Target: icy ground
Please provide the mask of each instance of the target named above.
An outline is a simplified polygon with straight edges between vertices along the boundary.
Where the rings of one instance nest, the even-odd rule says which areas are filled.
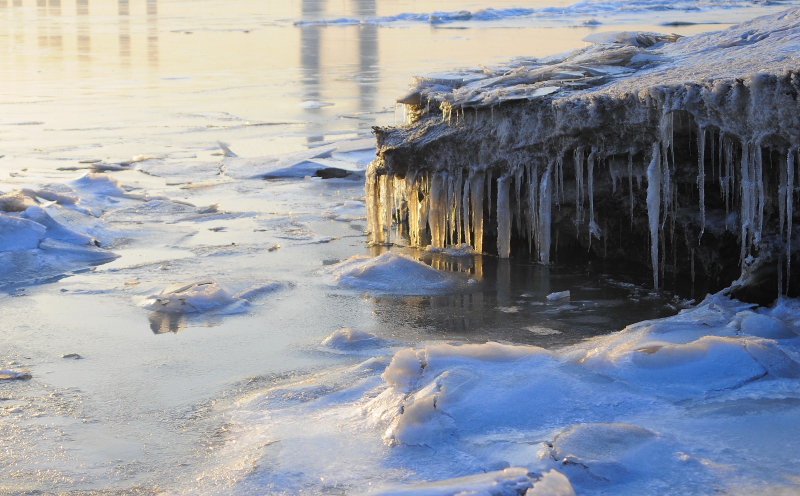
[[[280,493],[443,495],[462,494],[500,495],[609,494],[796,494],[800,487],[800,454],[796,441],[800,435],[800,303],[785,299],[771,308],[755,308],[715,294],[677,316],[634,324],[619,332],[555,350],[493,342],[461,345],[435,342],[413,348],[393,347],[366,333],[338,330],[321,344],[362,358],[357,365],[287,381],[238,402],[230,416],[232,437],[218,455],[220,460],[236,460],[200,477],[200,487],[207,493],[248,494],[266,489]]]
[[[673,314],[686,305],[629,282],[483,255],[464,243],[427,250],[367,248],[364,171],[374,152],[372,137],[354,135],[392,113],[372,100],[390,102],[410,71],[487,59],[484,50],[550,50],[548,43],[509,44],[508,32],[537,14],[508,11],[509,19],[442,19],[453,28],[472,23],[490,27],[452,30],[397,23],[402,29],[377,29],[382,21],[337,29],[293,25],[300,2],[267,2],[284,8],[279,15],[251,15],[254,2],[160,2],[159,14],[122,13],[123,3],[107,2],[111,13],[72,16],[69,2],[49,2],[43,11],[0,1],[0,40],[25,47],[2,69],[10,96],[3,94],[0,219],[0,494],[610,494],[797,493],[798,484],[797,301],[784,300],[772,309],[757,309],[717,295],[671,319],[642,322],[610,336],[628,323]],[[351,35],[359,63],[327,50],[303,54],[302,84],[294,52],[266,59],[252,48],[299,37],[306,48],[327,47]],[[566,30],[581,37],[601,19],[620,19],[619,1],[572,3]],[[641,2],[635,23],[697,20],[698,10],[654,0]],[[730,19],[761,3],[700,1],[702,17]],[[414,10],[413,2],[397,1],[361,16],[377,18]],[[542,40],[538,29],[514,30],[526,40]],[[456,13],[461,3],[449,0],[441,10]],[[231,39],[248,49],[230,51]],[[115,44],[132,39],[127,53]]]

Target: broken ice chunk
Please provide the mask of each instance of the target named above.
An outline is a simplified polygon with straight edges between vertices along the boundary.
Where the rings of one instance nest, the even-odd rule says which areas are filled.
[[[562,300],[569,299],[571,295],[569,290],[565,290],[567,291],[555,292],[547,295],[546,300],[550,302],[554,302]]]

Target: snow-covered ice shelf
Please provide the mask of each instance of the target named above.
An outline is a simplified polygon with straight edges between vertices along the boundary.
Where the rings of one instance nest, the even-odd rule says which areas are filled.
[[[543,263],[598,259],[651,270],[654,287],[687,283],[704,290],[719,290],[739,278],[737,296],[771,302],[778,293],[799,294],[796,179],[800,162],[800,9],[755,19],[719,32],[686,37],[637,32],[601,33],[586,39],[593,44],[579,51],[539,60],[514,60],[505,67],[416,77],[408,94],[398,99],[406,122],[400,127],[376,128],[379,154],[367,173],[368,220],[373,244],[400,243],[438,248],[466,242],[479,252],[494,252],[501,257],[528,252]]]

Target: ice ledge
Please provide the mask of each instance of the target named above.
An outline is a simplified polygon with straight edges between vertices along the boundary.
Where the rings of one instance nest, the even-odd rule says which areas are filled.
[[[798,294],[800,280],[792,275],[797,264],[796,179],[800,162],[800,8],[764,17],[722,31],[680,39],[652,34],[623,34],[571,54],[540,61],[519,61],[501,70],[418,78],[402,102],[407,124],[392,128],[375,128],[379,155],[367,174],[368,217],[372,243],[398,242],[439,247],[467,242],[478,251],[496,252],[501,257],[530,252],[543,263],[601,260],[652,268],[654,286],[690,284],[706,291],[729,285],[735,278],[758,299],[785,293]],[[392,223],[401,228],[392,238]]]

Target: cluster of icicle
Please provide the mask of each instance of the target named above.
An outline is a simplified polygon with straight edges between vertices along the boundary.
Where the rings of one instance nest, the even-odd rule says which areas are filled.
[[[497,178],[496,203],[492,199],[492,171],[477,168],[473,170],[440,171],[407,175],[403,178],[376,173],[373,167],[366,177],[367,211],[371,244],[386,244],[407,238],[411,246],[423,246],[427,241],[433,248],[444,248],[451,245],[469,244],[477,253],[483,252],[485,206],[491,216],[492,208],[496,208],[497,230],[497,249],[500,257],[509,257],[511,249],[512,225],[516,220],[516,231],[525,233],[531,248],[536,250],[540,261],[549,264],[550,244],[550,223],[554,183],[551,178],[554,163],[541,169],[535,165],[521,166]],[[516,203],[522,211],[512,213],[511,194],[516,194]],[[515,191],[511,191],[511,177],[515,177]],[[522,191],[522,184],[529,185],[526,191]]]
[[[542,263],[549,264],[551,247],[551,211],[563,207],[565,198],[574,203],[574,220],[577,235],[587,234],[590,242],[603,236],[595,211],[595,169],[602,165],[611,176],[614,194],[621,179],[627,174],[631,224],[634,218],[634,181],[641,191],[642,174],[647,176],[646,209],[649,224],[650,250],[654,287],[658,288],[664,262],[664,236],[673,232],[678,206],[677,190],[674,179],[676,169],[673,130],[674,113],[666,113],[662,119],[661,134],[652,147],[646,171],[640,166],[634,167],[633,158],[639,150],[629,150],[626,172],[620,163],[603,154],[601,149],[585,146],[568,149],[548,162],[519,165],[499,174],[487,167],[457,168],[432,171],[410,171],[403,177],[380,173],[376,162],[371,165],[366,178],[366,198],[371,244],[408,243],[416,248],[429,244],[436,248],[467,243],[478,253],[483,252],[484,216],[486,211],[496,219],[498,257],[510,257],[512,233],[527,239],[530,252]],[[780,160],[778,198],[768,199],[763,172],[761,139],[743,139],[699,125],[697,131],[697,187],[700,242],[706,227],[705,188],[716,179],[725,206],[725,229],[738,235],[740,242],[740,263],[742,268],[762,241],[765,203],[772,201],[778,204],[780,237],[783,242],[786,280],[782,284],[788,285],[795,180],[800,162],[798,147],[789,148],[785,160]],[[574,168],[574,193],[565,194],[564,173],[565,157],[570,157]],[[711,174],[707,174],[708,161],[711,166]]]

